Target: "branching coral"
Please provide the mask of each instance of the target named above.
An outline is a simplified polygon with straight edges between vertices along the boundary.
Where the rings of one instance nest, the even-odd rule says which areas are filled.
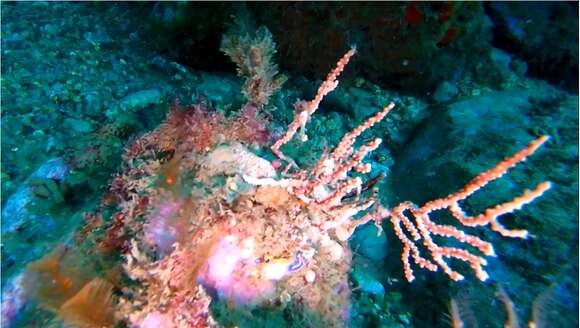
[[[428,217],[432,212],[446,208],[461,225],[471,227],[488,226],[505,237],[518,238],[526,238],[527,230],[508,230],[497,220],[499,216],[518,210],[543,195],[551,186],[550,182],[544,182],[512,200],[488,209],[482,214],[470,217],[458,204],[492,181],[502,177],[508,170],[526,159],[548,140],[549,136],[542,136],[532,142],[517,153],[477,176],[459,191],[448,196],[428,202],[420,207],[408,202],[403,202],[390,210],[379,206],[375,213],[369,213],[361,219],[351,220],[357,214],[368,209],[375,202],[372,198],[367,201],[344,204],[340,200],[355,189],[359,195],[363,183],[358,177],[352,178],[347,175],[353,169],[360,173],[369,173],[371,169],[370,165],[361,163],[365,156],[379,146],[382,140],[377,138],[355,151],[353,147],[357,137],[365,130],[384,118],[394,106],[392,102],[380,112],[344,136],[338,145],[330,154],[324,153],[314,169],[310,171],[298,171],[291,179],[271,180],[247,178],[248,182],[257,185],[278,186],[286,188],[290,193],[306,202],[312,208],[322,208],[324,213],[332,213],[331,217],[323,221],[326,227],[336,228],[336,236],[342,240],[346,240],[358,225],[374,220],[380,230],[380,221],[384,218],[390,218],[396,235],[403,243],[402,259],[407,280],[412,282],[414,278],[410,264],[410,258],[422,268],[437,272],[439,268],[453,280],[463,280],[463,276],[449,267],[444,258],[454,258],[468,263],[480,280],[485,281],[489,276],[483,268],[487,263],[485,259],[463,248],[438,246],[431,238],[432,235],[453,238],[463,243],[474,247],[487,256],[495,256],[492,244],[452,226],[436,224]],[[297,166],[280,151],[281,146],[290,141],[300,128],[303,142],[307,139],[303,132],[310,117],[316,110],[324,96],[335,89],[338,83],[337,78],[355,52],[352,48],[340,60],[319,88],[315,98],[308,102],[300,102],[295,117],[286,134],[272,146],[272,150],[279,158],[287,161],[292,165]],[[433,261],[422,257],[416,245],[420,240],[432,256]],[[402,227],[410,234],[412,238],[406,237]]]

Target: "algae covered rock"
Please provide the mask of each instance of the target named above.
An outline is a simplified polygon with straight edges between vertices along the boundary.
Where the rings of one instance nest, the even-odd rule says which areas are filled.
[[[146,107],[150,105],[155,105],[161,103],[161,94],[159,90],[153,89],[149,89],[147,90],[143,90],[132,93],[126,96],[121,99],[119,104],[121,109],[128,111],[134,110]]]

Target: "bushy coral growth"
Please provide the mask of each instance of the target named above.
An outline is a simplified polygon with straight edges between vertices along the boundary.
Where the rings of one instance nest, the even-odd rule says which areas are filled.
[[[177,115],[175,122],[169,121],[174,126],[184,126],[178,139],[180,142],[185,141],[182,145],[191,146],[196,152],[203,153],[209,151],[219,141],[218,136],[224,132],[222,126],[224,122],[224,117],[219,113],[211,113],[200,104],[192,107],[187,107]],[[180,151],[187,151],[190,149],[180,149]],[[180,109],[174,108],[173,111],[177,111]]]
[[[241,109],[237,116],[237,119],[231,121],[229,125],[232,131],[235,131],[240,141],[247,140],[250,144],[265,145],[271,140],[271,135],[267,128],[266,124],[267,122],[261,117],[257,107],[252,103],[246,103]]]
[[[124,295],[119,313],[134,325],[154,323],[160,316],[176,325],[195,326],[198,320],[211,321],[204,297],[192,303],[189,297],[205,291],[216,300],[230,302],[237,307],[263,307],[282,302],[287,305],[305,304],[305,311],[313,312],[320,321],[338,325],[348,317],[348,275],[350,254],[346,246],[330,238],[323,231],[331,226],[319,227],[323,213],[309,212],[302,202],[281,188],[256,188],[244,181],[243,177],[273,178],[277,173],[269,162],[255,155],[235,140],[226,139],[207,154],[194,152],[180,158],[180,175],[191,175],[191,179],[182,179],[179,193],[163,187],[152,188],[164,165],[145,150],[130,160],[124,174],[117,177],[119,185],[123,185],[122,211],[128,214],[126,224],[129,234],[135,236],[126,268],[129,275],[138,282],[132,293]],[[145,224],[135,214],[141,198],[149,199],[149,211],[143,215]],[[166,248],[169,240],[175,240],[173,248]]]
[[[269,134],[264,121],[260,116],[255,106],[251,104],[246,104],[235,117],[227,118],[221,113],[212,111],[204,101],[195,105],[182,107],[177,103],[173,104],[164,123],[152,132],[148,133],[134,141],[123,156],[124,162],[130,161],[135,157],[146,152],[152,156],[156,153],[181,154],[195,153],[200,154],[206,153],[218,144],[227,141],[237,141],[247,145],[264,145],[269,139]]]
[[[238,15],[229,31],[223,36],[221,44],[220,50],[226,54],[237,66],[238,75],[245,79],[242,91],[248,102],[259,108],[267,104],[270,97],[280,88],[287,78],[283,75],[278,75],[277,66],[273,61],[273,57],[276,52],[276,45],[269,30],[264,26],[259,27],[257,30],[253,31],[247,16],[242,15]]]

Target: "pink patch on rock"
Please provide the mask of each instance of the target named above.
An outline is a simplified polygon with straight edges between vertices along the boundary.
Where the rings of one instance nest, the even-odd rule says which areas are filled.
[[[176,327],[171,323],[171,319],[168,315],[157,312],[152,312],[148,314],[142,322],[138,326],[138,328],[172,328]]]
[[[179,209],[182,203],[181,201],[170,201],[160,205],[154,214],[149,218],[149,222],[145,226],[145,239],[149,244],[157,247],[162,254],[168,254],[172,249],[172,245],[175,243],[177,235],[177,227],[171,225],[169,221],[172,217]]]
[[[218,243],[211,256],[202,269],[198,277],[198,281],[205,287],[215,290],[218,296],[235,302],[239,304],[245,304],[252,303],[270,294],[274,291],[274,287],[273,283],[267,280],[261,280],[251,279],[248,272],[256,265],[252,259],[245,260],[241,257],[241,250],[233,238],[227,237]]]

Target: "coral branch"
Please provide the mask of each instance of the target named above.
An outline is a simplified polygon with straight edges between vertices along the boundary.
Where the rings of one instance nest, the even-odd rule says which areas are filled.
[[[278,180],[270,179],[258,179],[244,175],[245,181],[251,184],[264,187],[275,187],[284,188],[288,194],[295,197],[313,213],[319,213],[319,217],[312,219],[315,223],[321,234],[326,235],[333,229],[337,240],[346,241],[358,226],[374,220],[380,231],[380,219],[385,217],[384,213],[374,213],[378,206],[373,206],[376,202],[376,195],[371,196],[367,199],[358,199],[363,189],[363,181],[361,177],[350,177],[349,173],[354,169],[359,173],[366,174],[371,171],[371,165],[362,162],[367,155],[378,148],[382,140],[377,138],[356,150],[353,146],[357,138],[365,131],[381,120],[394,108],[394,104],[390,103],[381,111],[368,119],[349,133],[345,134],[335,149],[330,154],[327,148],[315,166],[311,171],[299,170],[291,177]],[[290,165],[294,164],[292,160],[287,158],[280,152],[279,148],[290,140],[299,129],[304,133],[304,127],[324,96],[336,88],[338,76],[355,52],[354,47],[340,59],[335,69],[329,73],[325,81],[320,87],[314,99],[310,101],[299,101],[296,106],[298,110],[294,120],[290,125],[286,134],[272,146],[272,151],[281,159],[287,161]],[[359,214],[367,211],[372,207],[374,208],[360,218],[356,219]],[[302,140],[306,140],[307,136],[303,135]]]
[[[487,264],[485,259],[466,250],[453,247],[443,247],[438,245],[431,239],[432,235],[452,238],[476,248],[486,256],[495,256],[492,244],[472,235],[467,234],[454,226],[442,225],[433,222],[428,215],[437,210],[446,209],[464,226],[472,227],[487,226],[504,237],[519,238],[526,238],[529,233],[525,230],[508,230],[497,220],[501,215],[515,211],[530,203],[540,196],[551,187],[550,181],[539,184],[534,190],[524,192],[523,196],[517,197],[510,201],[485,210],[485,212],[473,217],[466,215],[458,202],[464,200],[491,181],[500,178],[510,169],[536,151],[542,144],[548,140],[548,136],[542,136],[532,142],[526,147],[498,164],[493,168],[480,174],[458,192],[445,197],[431,201],[420,207],[408,202],[401,203],[390,211],[390,220],[394,228],[395,234],[403,243],[402,258],[405,276],[408,281],[415,280],[409,259],[412,254],[413,261],[420,267],[434,272],[440,267],[452,280],[460,280],[464,277],[449,267],[443,258],[455,258],[468,263],[472,268],[478,279],[485,281],[489,276],[482,267]],[[422,257],[416,244],[421,239],[434,261]],[[403,226],[412,238],[410,239],[403,231]]]
[[[337,79],[350,59],[356,52],[356,48],[353,47],[338,61],[336,66],[328,75],[325,81],[320,86],[315,97],[310,101],[298,101],[295,105],[295,109],[296,113],[293,122],[289,125],[285,135],[274,143],[271,148],[272,152],[281,159],[287,161],[291,166],[296,166],[295,162],[288,158],[280,151],[280,147],[289,142],[300,128],[300,135],[303,142],[308,139],[305,133],[305,127],[311,116],[318,108],[320,103],[325,96],[336,88],[338,84]]]
[[[355,141],[358,136],[378,122],[380,121],[394,108],[395,104],[391,102],[384,109],[368,119],[367,121],[356,128],[351,132],[345,135],[330,156],[332,158],[338,161],[344,160]]]
[[[498,220],[501,215],[512,212],[535,200],[551,187],[549,182],[540,183],[533,191],[528,191],[508,202],[487,209],[481,214],[472,217],[464,213],[459,203],[492,181],[501,177],[511,168],[523,161],[550,138],[546,136],[540,137],[512,156],[504,160],[491,169],[480,174],[468,183],[460,190],[445,197],[433,200],[420,207],[410,202],[403,202],[390,210],[377,206],[360,220],[352,219],[358,214],[369,209],[375,202],[375,196],[367,203],[357,198],[362,189],[362,179],[349,177],[349,173],[354,169],[358,172],[365,174],[370,172],[371,166],[362,162],[368,153],[377,149],[382,141],[378,138],[355,150],[353,146],[357,138],[365,131],[381,120],[395,107],[392,103],[344,136],[332,152],[326,150],[311,171],[298,171],[291,179],[273,180],[245,180],[250,183],[265,186],[277,186],[285,188],[312,209],[316,207],[329,215],[322,226],[325,231],[334,229],[338,240],[346,240],[353,232],[356,227],[371,220],[380,228],[380,218],[390,217],[395,234],[403,243],[402,258],[406,280],[412,281],[414,277],[409,258],[420,267],[434,272],[441,268],[453,281],[465,278],[449,266],[444,259],[453,258],[467,262],[480,280],[486,280],[488,275],[483,268],[487,263],[485,258],[462,248],[438,246],[430,236],[451,238],[475,248],[485,256],[495,256],[492,244],[477,237],[466,233],[455,226],[438,224],[431,220],[430,214],[435,211],[445,209],[464,226],[470,227],[485,226],[505,237],[527,238],[527,230],[511,230],[504,227]],[[293,161],[285,157],[279,150],[281,146],[289,141],[300,128],[303,141],[308,139],[305,134],[305,126],[325,95],[337,87],[337,78],[355,51],[351,49],[342,58],[320,87],[314,99],[310,101],[299,101],[296,105],[296,115],[286,134],[272,146],[272,150],[280,159],[285,160],[291,165],[295,165]],[[431,260],[422,256],[418,246],[419,240],[429,253]],[[354,192],[357,197],[354,201],[345,203],[347,196]]]

